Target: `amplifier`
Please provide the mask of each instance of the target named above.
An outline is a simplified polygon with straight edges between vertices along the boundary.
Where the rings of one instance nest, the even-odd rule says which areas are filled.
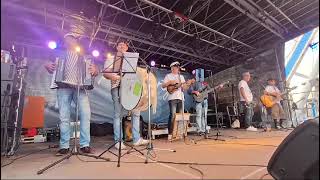
[[[12,63],[2,63],[1,61],[1,81],[6,80],[6,81],[10,81],[14,79],[16,72],[16,65]]]
[[[1,96],[4,96],[5,95],[5,91],[7,91],[7,95],[11,95],[14,87],[14,81],[1,81]]]

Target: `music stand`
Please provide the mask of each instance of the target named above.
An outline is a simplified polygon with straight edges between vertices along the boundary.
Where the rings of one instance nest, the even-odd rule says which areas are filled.
[[[77,146],[77,132],[79,109],[79,104],[80,88],[80,78],[81,78],[81,83],[82,81],[82,73],[81,68],[77,68],[80,76],[81,77],[77,79],[77,95],[76,112],[76,116],[74,128],[74,135],[75,133],[74,142],[74,147],[68,155],[58,160],[44,168],[38,171],[37,174],[39,175],[41,174],[52,167],[75,155],[78,156],[78,155],[82,156],[91,157],[97,159],[101,159],[107,161],[111,161],[109,160],[111,159],[98,156],[88,154],[84,154],[79,152]],[[81,67],[79,63],[80,63],[80,60],[77,61],[79,62],[75,65],[78,65],[78,67]]]
[[[104,73],[116,73],[120,74],[120,83],[122,80],[122,74],[125,73],[136,73],[137,63],[138,59],[137,54],[139,53],[134,54],[127,52],[129,53],[123,53],[123,55],[118,57],[116,53],[116,60],[108,66],[101,72]],[[100,157],[107,152],[109,152],[117,157],[118,157],[117,167],[120,167],[120,163],[121,159],[124,155],[129,154],[132,149],[141,154],[141,155],[145,155],[141,151],[129,144],[125,142],[121,136],[123,132],[122,131],[122,113],[120,113],[120,118],[119,129],[120,134],[119,139],[112,144],[104,151],[99,155],[97,156]],[[120,67],[119,71],[108,71],[109,68],[117,62],[118,61],[120,61]],[[122,143],[127,146],[131,148],[130,150],[129,150],[124,154],[121,153],[121,147]],[[113,152],[109,150],[117,144],[118,142],[119,144],[118,154],[113,153]],[[135,59],[135,63],[134,65],[127,59],[131,59],[131,58]],[[121,96],[119,93],[120,103],[122,107],[121,100]],[[125,109],[123,108],[123,106],[121,110]]]

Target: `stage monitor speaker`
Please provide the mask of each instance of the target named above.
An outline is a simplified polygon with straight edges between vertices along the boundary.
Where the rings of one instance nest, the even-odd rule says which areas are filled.
[[[303,123],[294,129],[283,141],[279,146],[272,156],[268,164],[268,171],[271,176],[276,179],[300,179],[298,180],[309,179],[307,180],[319,179],[319,119],[315,120],[308,120]]]

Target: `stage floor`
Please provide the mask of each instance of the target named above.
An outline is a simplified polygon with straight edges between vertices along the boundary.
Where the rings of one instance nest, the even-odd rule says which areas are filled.
[[[185,164],[175,164],[160,162],[155,162],[144,164],[145,157],[138,153],[134,152],[124,156],[122,159],[121,167],[117,167],[117,162],[105,162],[91,158],[73,156],[45,172],[41,175],[37,175],[37,171],[60,158],[54,155],[57,149],[48,149],[16,160],[11,164],[1,168],[1,179],[107,179],[206,179],[258,179],[267,173],[266,167],[270,158],[277,147],[282,141],[291,131],[253,132],[248,132],[244,130],[222,130],[220,139],[225,139],[226,141],[203,140],[193,144],[192,140],[184,142],[184,141],[167,142],[165,137],[154,140],[154,147],[166,149],[170,148],[176,150],[176,152],[162,151],[156,151],[152,155],[159,161],[202,163],[193,165]],[[22,144],[15,157],[1,158],[1,165],[8,163],[13,159],[35,151],[47,148],[50,143],[39,143],[35,144]],[[112,142],[110,137],[101,137],[97,138],[92,138],[95,154],[99,154]],[[118,160],[115,156],[107,152],[104,156],[109,158],[113,161]],[[199,139],[199,136],[188,135],[189,139]],[[262,179],[271,179],[271,175],[266,175]],[[100,161],[98,162],[85,162],[81,160],[90,161]],[[111,149],[115,152],[117,150]]]

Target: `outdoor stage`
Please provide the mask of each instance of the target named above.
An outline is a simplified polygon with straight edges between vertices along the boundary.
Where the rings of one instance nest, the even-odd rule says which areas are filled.
[[[184,162],[201,163],[192,165],[185,164],[155,163],[144,164],[145,157],[135,152],[125,156],[122,159],[121,167],[118,169],[116,162],[85,162],[82,160],[99,161],[91,158],[73,156],[69,159],[54,167],[45,172],[41,175],[37,175],[37,171],[60,158],[54,155],[57,149],[48,149],[22,158],[15,161],[11,164],[1,168],[1,179],[9,179],[19,178],[27,179],[67,179],[71,178],[76,179],[202,179],[260,179],[258,178],[269,179],[273,177],[266,175],[267,171],[266,167],[270,158],[277,147],[282,141],[291,131],[253,132],[248,132],[244,130],[222,130],[222,135],[221,139],[226,139],[226,141],[203,140],[195,144],[184,143],[183,140],[170,143],[163,137],[154,141],[154,148],[168,148],[175,149],[177,152],[156,151],[156,159],[159,161]],[[10,162],[10,159],[25,155],[31,152],[47,148],[50,143],[40,143],[36,144],[22,144],[15,156],[8,159],[2,158],[2,165]],[[100,154],[111,141],[111,137],[104,137],[102,138],[93,138],[93,144],[96,154]],[[103,156],[108,157],[115,161],[118,159],[109,153]],[[201,137],[189,135],[189,138],[197,139]],[[126,162],[137,162],[135,163],[124,163]],[[241,164],[245,166],[236,166]]]

